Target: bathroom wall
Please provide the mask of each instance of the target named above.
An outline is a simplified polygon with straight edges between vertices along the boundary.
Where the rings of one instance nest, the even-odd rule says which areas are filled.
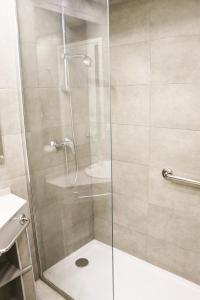
[[[20,76],[18,46],[16,22],[15,1],[13,0],[6,0],[2,5],[0,12],[0,64],[1,68],[0,77],[0,129],[2,138],[4,157],[4,163],[0,165],[0,188],[5,188],[9,187],[13,193],[28,200],[26,169],[26,153],[24,150],[24,130],[22,118],[21,101]],[[37,268],[31,228],[29,225],[29,236],[31,244],[32,256],[35,273],[37,275]]]
[[[162,179],[161,172],[164,167],[172,168],[174,173],[188,177],[200,178],[200,101],[200,88],[199,84],[200,72],[200,2],[191,0],[152,0],[136,0],[110,5],[111,52],[111,79],[113,146],[113,178],[114,200],[114,242],[115,246],[129,253],[200,284],[200,191],[194,188],[178,185]],[[105,218],[101,228],[106,230],[109,224]]]

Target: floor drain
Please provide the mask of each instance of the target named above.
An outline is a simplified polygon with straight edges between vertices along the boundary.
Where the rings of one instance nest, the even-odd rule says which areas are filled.
[[[76,260],[75,263],[77,267],[84,267],[88,265],[89,263],[88,259],[84,258],[80,258]]]

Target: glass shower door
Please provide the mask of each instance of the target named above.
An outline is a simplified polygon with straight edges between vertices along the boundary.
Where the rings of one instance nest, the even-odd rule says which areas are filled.
[[[17,4],[20,41],[25,122],[30,175],[31,201],[41,278],[59,291],[63,296],[75,299],[100,299],[109,300],[113,299],[112,274],[112,211],[111,176],[110,117],[108,38],[107,1],[73,1],[19,0]]]

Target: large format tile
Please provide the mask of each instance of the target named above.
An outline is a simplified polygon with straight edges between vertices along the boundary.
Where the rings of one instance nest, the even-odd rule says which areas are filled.
[[[37,130],[41,130],[43,126],[43,114],[42,105],[40,97],[39,89],[37,88],[25,88],[23,89],[24,107],[25,113],[24,115],[26,127],[26,130],[29,132]]]
[[[152,85],[151,90],[151,125],[157,127],[174,128],[187,129],[200,130],[200,100],[200,89],[199,85],[177,84],[170,84],[164,85]]]
[[[133,42],[144,41],[148,40],[149,36],[149,5],[148,1],[130,1],[126,3],[122,3],[112,6],[110,16],[111,43],[113,45],[120,44],[124,44]]]
[[[114,223],[113,228],[113,241],[114,247],[119,248],[119,249],[137,257],[144,259],[146,258],[146,241],[147,239],[146,235],[140,233],[131,228],[128,228]]]
[[[122,226],[133,229],[135,231],[146,234],[147,221],[147,218],[148,204],[146,201],[138,200],[133,197],[127,196],[126,195],[114,194],[113,197],[113,210],[114,215],[113,219],[114,223],[115,223]]]
[[[1,70],[3,70],[4,71],[0,73],[0,88],[17,88],[17,71],[16,54],[16,50],[15,43],[11,41],[7,41],[5,42],[0,42],[1,53],[0,58],[0,62]]]
[[[200,34],[200,5],[199,1],[193,0],[187,1],[189,0],[161,0],[163,1],[157,0],[153,0],[151,8],[151,37],[156,39],[166,37],[184,35],[191,35]]]
[[[113,159],[123,161],[134,162],[144,164],[148,164],[149,158],[149,131],[148,127],[140,126],[121,125],[113,124],[112,129],[112,139],[113,145],[112,149],[113,155]]]
[[[196,217],[200,216],[200,190],[196,188],[178,184],[165,180],[161,174],[162,170],[161,168],[154,168],[153,165],[150,169],[149,178],[149,202],[156,205],[173,209],[177,214],[188,217]]]
[[[21,133],[20,115],[19,116],[20,111],[19,109],[18,94],[16,89],[0,89],[0,113],[1,133],[3,135],[14,134]]]
[[[43,42],[44,43],[38,44],[37,45],[36,51],[38,67],[38,83],[40,87],[45,87],[54,88],[58,87],[62,84],[59,77],[59,65],[61,58],[60,53],[59,55],[58,47],[47,43],[47,44]]]
[[[111,94],[112,116],[112,122],[118,124],[142,125],[149,125],[149,85],[136,85],[134,86],[111,86]]]
[[[117,161],[113,160],[113,188],[115,193],[117,193],[133,197],[139,200],[141,199],[142,200],[147,201],[148,191],[148,167],[143,165]]]
[[[36,46],[37,45],[32,42],[24,42],[20,45],[21,47],[20,48],[22,71],[22,78],[23,88],[32,87],[38,87],[38,66],[37,55],[36,50],[37,52]]]
[[[151,81],[158,83],[188,83],[199,82],[200,72],[200,54],[199,50],[200,46],[200,36],[192,36],[190,37],[181,37],[164,39],[158,40],[151,42]]]
[[[190,217],[182,216],[178,214],[171,209],[150,204],[148,211],[148,235],[156,239],[170,243],[175,246],[188,250],[200,252],[200,241],[199,232],[200,224],[199,217]]]
[[[149,48],[148,43],[144,42],[140,42],[142,43],[137,43],[133,44],[118,46],[111,47],[111,81],[112,85],[122,85],[141,84],[145,84],[149,82],[150,61],[149,60]]]
[[[99,240],[100,241],[109,245],[112,245],[113,230],[113,226],[111,221],[107,221],[102,218],[96,217],[94,219],[94,235],[95,239]]]
[[[29,42],[34,43],[36,39],[35,36],[35,14],[34,5],[32,0],[19,0],[21,1],[17,1],[17,10],[19,29],[20,37],[20,41],[23,42]]]
[[[13,178],[19,176],[21,176],[25,174],[25,168],[23,151],[23,147],[21,134],[17,134],[15,135],[11,135],[3,136],[4,155],[5,159],[5,164],[8,171],[10,177]]]
[[[175,246],[163,240],[156,239],[148,236],[147,241],[147,260],[151,263],[155,265],[165,269],[171,272],[173,272],[179,275],[183,275],[183,274],[185,267],[185,250]]]
[[[174,213],[172,218],[169,223],[167,227],[165,237],[166,241],[168,241],[181,248],[192,251],[200,252],[200,240],[199,231],[200,225],[199,216],[195,217],[193,216],[191,217],[181,216]]]
[[[168,226],[172,219],[173,215],[173,210],[165,207],[161,207],[156,205],[149,204],[148,213],[148,225],[147,223],[148,231],[148,235],[157,239],[164,240],[166,239],[166,236],[168,232],[169,226]]]
[[[163,168],[172,168],[175,172],[179,172],[179,176],[181,173],[191,177],[195,177],[196,173],[200,166],[200,132],[198,131],[185,130],[157,128],[151,128],[151,164],[158,166],[162,169]]]

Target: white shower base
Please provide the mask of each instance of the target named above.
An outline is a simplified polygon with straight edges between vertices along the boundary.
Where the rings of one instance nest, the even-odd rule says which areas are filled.
[[[69,256],[65,258],[44,272],[44,276],[59,288],[76,300],[112,300],[112,248],[96,240],[93,240]],[[114,268],[115,300],[200,300],[200,286],[157,267],[117,249],[114,249]],[[87,267],[79,268],[75,266],[75,260],[80,257],[84,257],[88,259],[90,263]]]

